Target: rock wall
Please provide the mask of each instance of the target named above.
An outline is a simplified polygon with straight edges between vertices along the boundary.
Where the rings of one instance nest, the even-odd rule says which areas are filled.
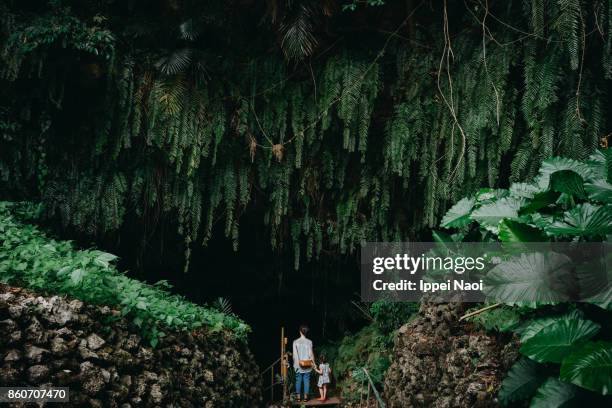
[[[384,394],[390,408],[430,407],[437,408],[464,407],[493,407],[498,406],[496,395],[504,375],[518,356],[517,340],[508,336],[501,337],[487,334],[466,323],[459,322],[459,318],[463,315],[466,304],[431,304],[423,303],[416,319],[400,328],[396,337],[391,365],[386,375]]]
[[[48,385],[70,387],[70,406],[90,407],[257,407],[261,402],[259,371],[246,345],[224,332],[211,333],[203,330],[189,333],[168,333],[153,350],[128,325],[118,312],[106,307],[87,305],[80,301],[57,296],[38,296],[29,291],[0,284],[0,383],[4,386]]]

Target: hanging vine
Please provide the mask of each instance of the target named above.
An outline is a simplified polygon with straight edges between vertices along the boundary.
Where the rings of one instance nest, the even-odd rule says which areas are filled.
[[[273,248],[293,251],[296,266],[328,249],[351,253],[365,240],[407,240],[437,223],[449,204],[477,187],[501,185],[533,175],[544,158],[558,154],[583,160],[611,128],[604,108],[610,105],[612,2],[603,0],[587,4],[578,0],[498,2],[477,1],[416,7],[407,18],[395,21],[393,31],[367,30],[355,37],[322,31],[327,20],[340,21],[369,10],[339,11],[326,1],[319,11],[288,10],[290,3],[273,10],[282,48],[271,52],[268,45],[234,39],[241,52],[233,53],[226,43],[214,44],[213,35],[248,36],[241,29],[269,35],[270,29],[252,24],[243,10],[240,29],[227,29],[227,12],[214,21],[206,6],[188,5],[174,7],[168,22],[136,21],[124,10],[100,6],[92,12],[68,1],[43,2],[47,12],[34,17],[13,2],[1,10],[0,28],[2,48],[0,126],[0,184],[9,195],[39,195],[50,217],[58,217],[67,227],[92,235],[114,233],[132,213],[153,230],[161,218],[174,219],[185,246],[186,270],[193,245],[207,243],[218,230],[238,247],[241,215],[252,207],[262,208]],[[37,91],[19,93],[26,81],[39,81]],[[402,35],[415,19],[423,21],[407,38]],[[329,41],[329,47],[318,43],[317,35]]]

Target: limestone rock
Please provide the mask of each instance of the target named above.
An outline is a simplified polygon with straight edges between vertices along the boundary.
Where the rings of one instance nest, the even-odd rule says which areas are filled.
[[[47,366],[41,365],[35,365],[28,368],[28,382],[36,384],[44,382],[49,376],[50,370]]]
[[[44,349],[36,346],[33,346],[29,345],[31,346],[26,346],[26,351],[25,355],[28,360],[34,363],[39,363],[44,359],[45,355],[49,354],[49,350]]]
[[[105,343],[104,339],[101,338],[101,337],[94,333],[93,333],[87,337],[87,347],[92,350],[97,350],[102,347]]]
[[[21,354],[19,350],[12,349],[7,352],[4,358],[5,363],[10,363],[19,361],[21,358]]]
[[[38,296],[29,291],[0,284],[0,384],[6,386],[22,384],[64,386],[71,388],[69,407],[92,406],[125,408],[148,407],[256,407],[261,405],[261,384],[258,375],[244,375],[259,372],[245,344],[237,340],[228,332],[212,332],[201,330],[188,333],[165,329],[166,336],[160,340],[156,348],[152,348],[118,312],[107,307],[96,306],[58,296]],[[101,324],[113,316],[111,327]]]
[[[418,317],[399,329],[395,341],[391,366],[386,374],[384,392],[390,408],[430,407],[435,408],[485,408],[498,406],[496,395],[504,375],[518,356],[518,347],[516,339],[509,336],[501,339],[458,321],[465,308],[465,304],[457,303],[440,304],[422,303]]]

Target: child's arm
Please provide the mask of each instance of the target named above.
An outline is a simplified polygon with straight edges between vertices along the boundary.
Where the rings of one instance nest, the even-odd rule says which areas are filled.
[[[318,369],[315,365],[314,369],[318,374],[322,374],[322,370]]]

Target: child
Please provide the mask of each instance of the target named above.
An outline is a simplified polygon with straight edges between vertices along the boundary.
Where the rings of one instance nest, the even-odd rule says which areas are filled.
[[[320,355],[320,363],[318,369],[315,367],[315,371],[319,374],[318,385],[320,396],[319,400],[324,402],[327,398],[327,391],[328,385],[331,381],[330,382],[331,369],[329,365],[326,361],[325,355]]]

